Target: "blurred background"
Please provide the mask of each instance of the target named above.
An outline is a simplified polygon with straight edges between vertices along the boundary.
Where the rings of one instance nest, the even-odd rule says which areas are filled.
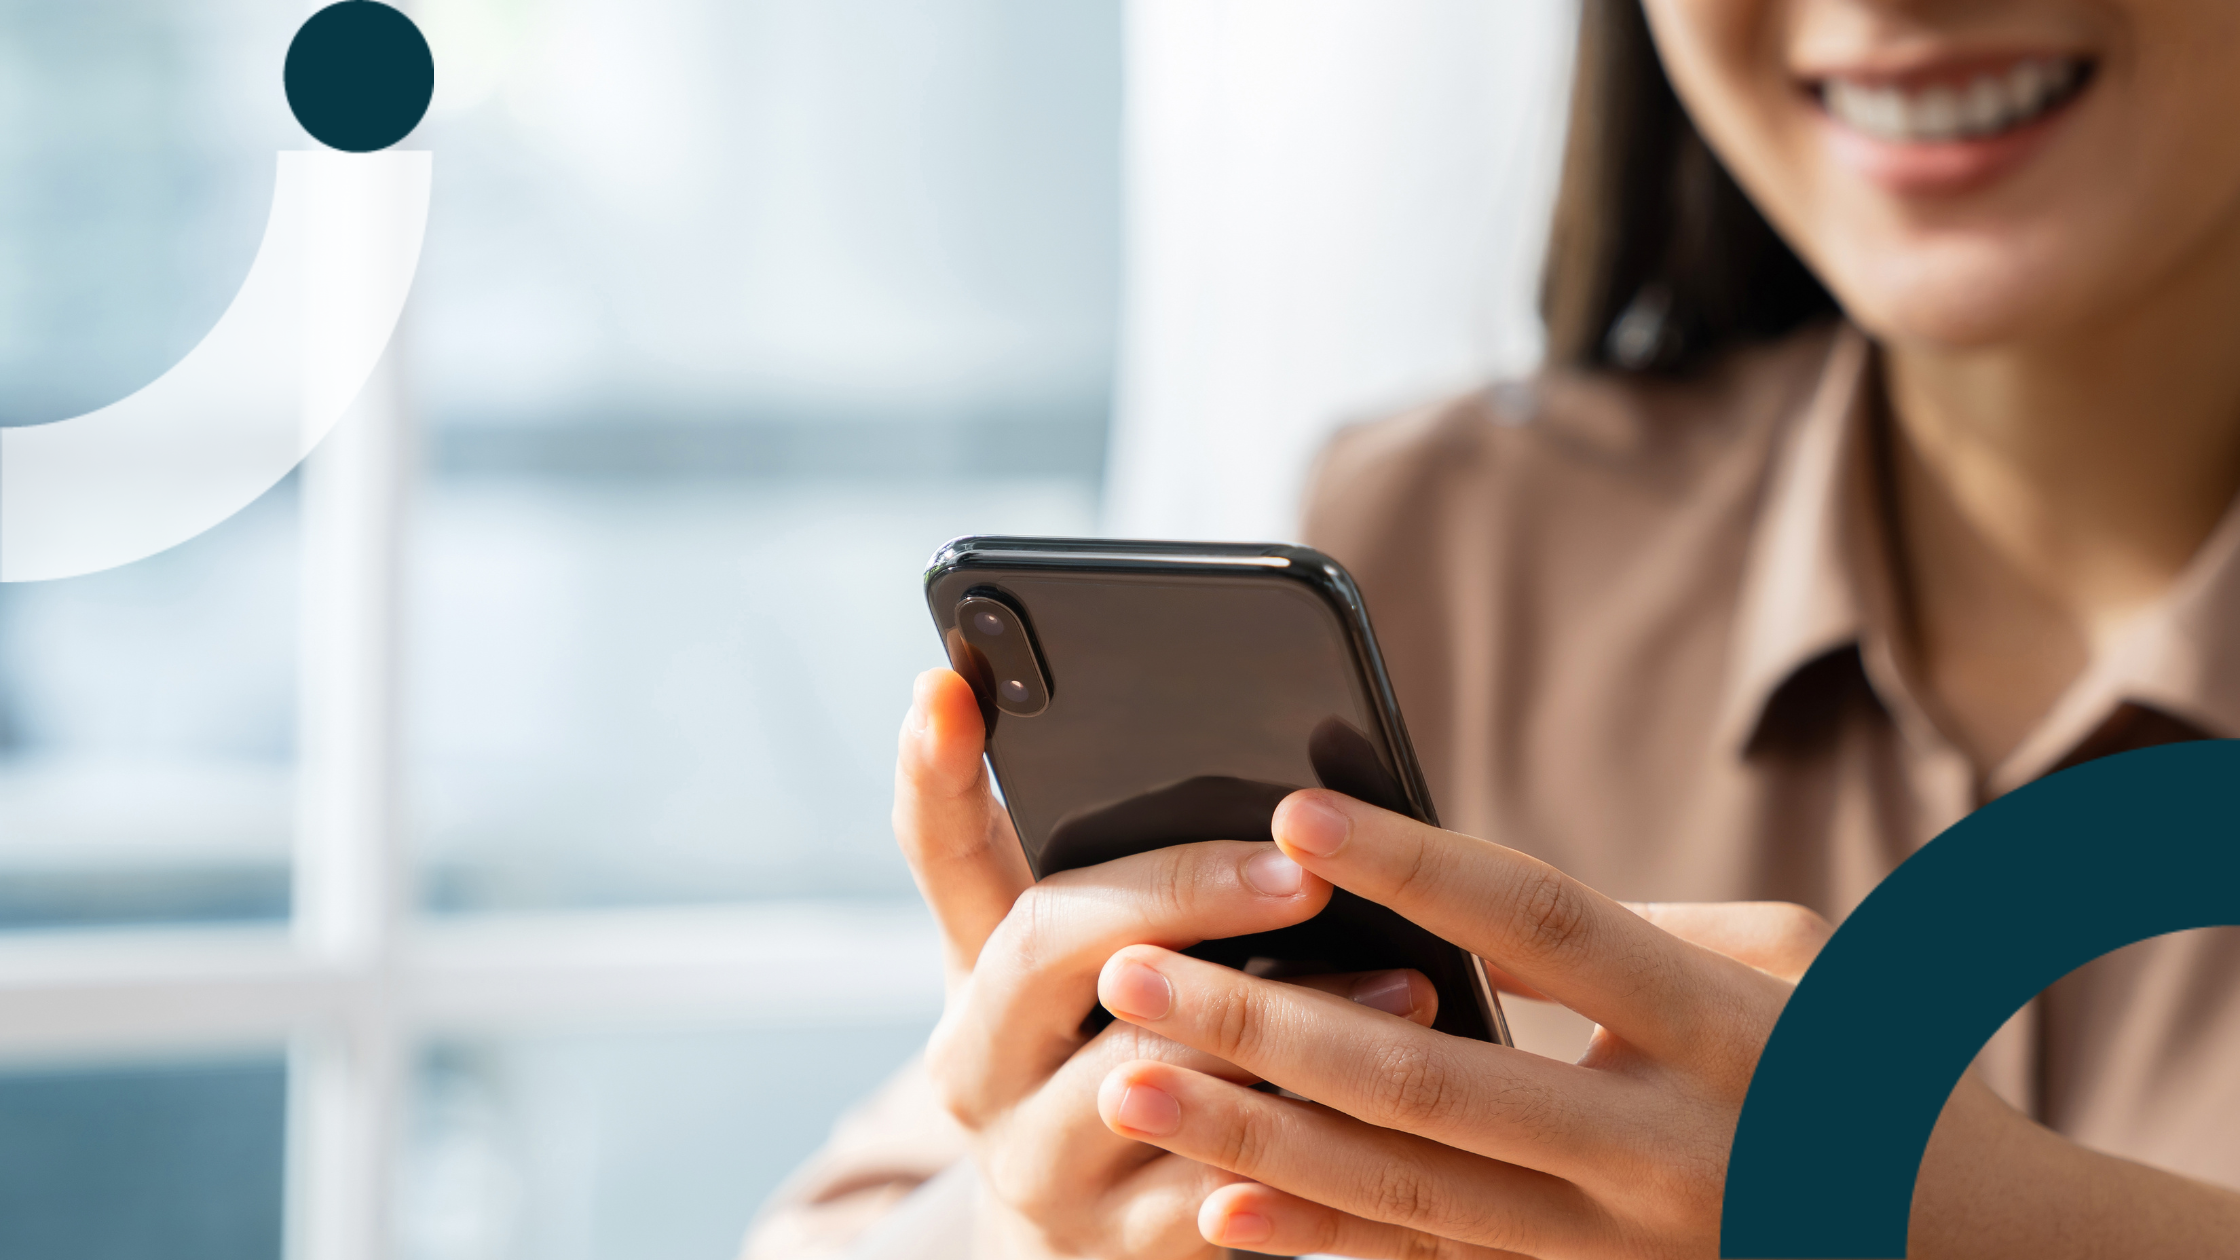
[[[435,103],[407,146],[436,154],[427,244],[402,329],[368,397],[312,461],[239,517],[168,553],[100,575],[0,587],[0,1260],[709,1259],[731,1255],[757,1205],[840,1111],[909,1055],[939,1010],[932,930],[887,833],[892,739],[916,671],[941,660],[917,580],[941,540],[971,531],[1281,539],[1311,454],[1333,426],[1530,368],[1539,343],[1531,302],[1560,132],[1573,14],[1568,0],[415,0],[438,65]],[[0,424],[64,420],[130,394],[177,362],[225,310],[259,246],[279,150],[309,147],[280,94],[281,57],[312,5],[290,0],[0,0]]]

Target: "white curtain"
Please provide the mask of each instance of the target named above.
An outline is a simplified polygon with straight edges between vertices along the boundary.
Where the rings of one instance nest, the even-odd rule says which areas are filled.
[[[1532,366],[1540,346],[1534,296],[1560,146],[1576,12],[1573,0],[1130,0],[1127,36],[1127,248],[1123,337],[1105,514],[1106,531],[1119,536],[1275,540],[1293,536],[1302,478],[1332,428]]]

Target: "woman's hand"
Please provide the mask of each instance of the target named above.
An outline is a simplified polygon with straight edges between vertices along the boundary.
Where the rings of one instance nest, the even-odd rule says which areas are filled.
[[[1112,1133],[1097,1116],[1096,1091],[1108,1072],[1122,1063],[1147,1061],[1239,1089],[1255,1079],[1220,1059],[1123,1022],[1084,1037],[1083,1020],[1095,1008],[1098,970],[1116,949],[1144,941],[1175,951],[1208,938],[1274,929],[1308,919],[1325,905],[1331,889],[1266,843],[1221,842],[1173,847],[1033,882],[1006,813],[992,796],[982,760],[983,726],[973,694],[957,674],[941,669],[922,676],[900,740],[894,824],[901,846],[942,928],[949,981],[948,1005],[928,1048],[927,1065],[945,1104],[969,1132],[983,1188],[976,1254],[1184,1257],[1211,1253],[1195,1222],[1201,1202],[1236,1176]],[[1428,981],[1412,972],[1313,980],[1332,1002],[1353,998],[1428,1023],[1434,1000]]]
[[[1251,1091],[1170,1061],[1122,1064],[1104,1079],[1098,1105],[1110,1128],[1244,1178],[1209,1195],[1198,1218],[1205,1239],[1256,1251],[1378,1257],[1525,1255],[1546,1258],[1716,1256],[1726,1159],[1752,1070],[1790,991],[1831,930],[1815,914],[1786,904],[1624,906],[1517,852],[1319,791],[1293,794],[1276,813],[1277,842],[1307,870],[1398,912],[1495,963],[1523,987],[1562,1002],[1600,1024],[1577,1065],[1456,1037],[1143,945],[1118,951],[1099,977],[1104,1004],[1135,1025],[1217,1057],[1313,1102]],[[1949,1100],[1925,1154],[1913,1211],[1913,1256],[2240,1255],[2240,1195],[2076,1146],[2005,1106],[1971,1072]]]
[[[1206,1239],[1256,1251],[1384,1256],[1516,1254],[1561,1257],[1715,1254],[1726,1149],[1759,1050],[1799,972],[1828,932],[1823,922],[1792,906],[1724,916],[1690,906],[1649,911],[1675,926],[1721,935],[1724,946],[1784,974],[1771,974],[1687,941],[1529,857],[1322,791],[1291,796],[1275,816],[1278,843],[1305,868],[1395,910],[1601,1024],[1579,1065],[1441,1034],[1315,993],[1293,991],[1147,945],[1118,951],[1099,978],[1103,1002],[1125,1021],[1225,1060],[1315,1103],[1254,1092],[1172,1062],[1129,1063],[1111,1071],[1100,1090],[1100,1111],[1113,1130],[1250,1179],[1212,1193],[1199,1215]]]

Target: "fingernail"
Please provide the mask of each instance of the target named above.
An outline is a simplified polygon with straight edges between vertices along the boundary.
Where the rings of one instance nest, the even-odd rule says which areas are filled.
[[[1300,866],[1278,850],[1271,849],[1255,855],[1243,867],[1243,877],[1248,885],[1265,896],[1290,896],[1296,894],[1302,886],[1304,872]]]
[[[1218,1226],[1219,1238],[1208,1240],[1222,1246],[1255,1244],[1267,1241],[1274,1233],[1273,1220],[1265,1216],[1250,1212],[1238,1212],[1225,1217]]]
[[[1135,1132],[1153,1136],[1166,1136],[1179,1128],[1181,1119],[1178,1101],[1169,1093],[1146,1084],[1134,1083],[1127,1086],[1116,1109],[1116,1118],[1121,1126]]]
[[[1411,1014],[1414,1004],[1410,976],[1404,971],[1390,971],[1366,976],[1357,981],[1349,995],[1351,1001],[1404,1018]]]
[[[1311,855],[1326,857],[1336,854],[1346,843],[1350,835],[1351,823],[1346,815],[1314,797],[1295,795],[1285,801],[1278,818],[1280,837],[1286,845]]]
[[[1132,960],[1123,963],[1108,980],[1105,1004],[1115,1014],[1138,1020],[1156,1020],[1164,1018],[1172,1007],[1172,990],[1167,978],[1148,966]]]

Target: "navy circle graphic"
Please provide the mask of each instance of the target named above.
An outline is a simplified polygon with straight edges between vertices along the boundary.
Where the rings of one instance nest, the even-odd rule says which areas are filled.
[[[377,0],[343,0],[315,12],[296,33],[286,55],[283,77],[285,93],[292,112],[306,131],[323,144],[348,152],[370,152],[390,147],[409,134],[425,114],[433,93],[434,66],[429,46],[416,25],[405,14]]]

